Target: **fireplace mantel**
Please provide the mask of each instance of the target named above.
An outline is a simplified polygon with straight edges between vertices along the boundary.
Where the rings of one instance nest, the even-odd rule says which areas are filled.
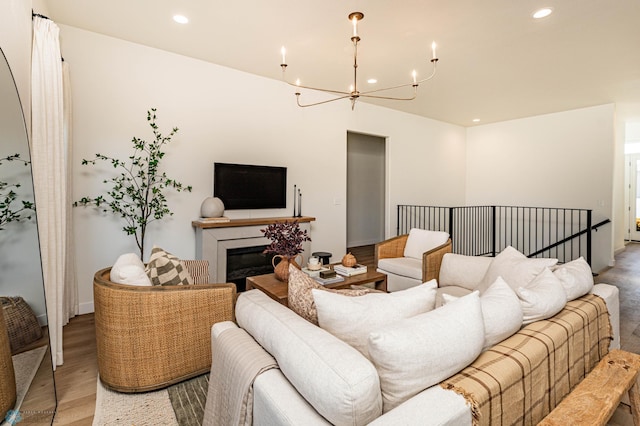
[[[246,226],[260,226],[272,224],[278,222],[292,222],[296,221],[300,223],[306,223],[315,221],[314,217],[301,216],[303,217],[283,217],[261,218],[239,219],[231,219],[227,222],[210,222],[198,220],[192,222],[192,225],[196,228],[200,228],[204,229]]]
[[[227,281],[226,271],[227,249],[268,245],[271,241],[263,236],[262,230],[264,226],[278,222],[291,222],[296,221],[300,224],[300,228],[310,234],[310,224],[316,218],[305,216],[301,217],[282,217],[239,219],[232,219],[227,222],[219,222],[193,221],[191,225],[195,228],[196,236],[196,258],[209,260],[210,279],[214,282],[223,283]],[[303,256],[305,261],[310,257],[310,242],[303,242]]]

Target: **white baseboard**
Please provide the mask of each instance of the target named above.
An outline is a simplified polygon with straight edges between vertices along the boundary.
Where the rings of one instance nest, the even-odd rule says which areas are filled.
[[[94,312],[94,305],[93,301],[89,302],[79,304],[78,313],[78,315],[88,314]],[[46,326],[48,323],[47,315],[46,314],[42,314],[36,317],[40,326]]]
[[[78,314],[81,315],[91,313],[95,312],[94,311],[94,303],[92,300],[91,302],[87,302],[79,304],[79,309]]]
[[[347,243],[347,247],[356,247],[372,245],[376,244],[380,240],[370,239],[372,240],[368,240],[349,242]]]

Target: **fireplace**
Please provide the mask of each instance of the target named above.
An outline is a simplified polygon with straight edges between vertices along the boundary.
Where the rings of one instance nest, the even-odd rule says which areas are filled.
[[[299,223],[301,229],[306,230],[310,234],[311,222],[315,220],[314,217],[298,217],[239,219],[233,219],[228,222],[218,223],[210,223],[199,221],[192,222],[196,232],[196,259],[204,259],[209,261],[209,269],[211,273],[211,281],[219,283],[232,282],[236,283],[238,291],[242,291],[246,288],[244,279],[248,276],[264,274],[273,272],[270,258],[264,257],[261,253],[270,242],[261,231],[268,224],[285,221],[295,221]],[[303,242],[303,263],[308,259],[311,252],[310,242]],[[257,263],[250,266],[242,265],[246,258],[249,263]],[[259,263],[266,269],[255,270]],[[233,272],[233,268],[240,271]],[[247,253],[242,249],[248,249]],[[232,259],[238,255],[238,259]],[[231,254],[232,260],[228,259]],[[236,262],[241,262],[237,266]]]
[[[274,254],[264,254],[263,252],[267,245],[244,247],[227,249],[226,258],[226,281],[236,284],[238,293],[246,290],[246,277],[267,274],[273,272],[272,261]]]

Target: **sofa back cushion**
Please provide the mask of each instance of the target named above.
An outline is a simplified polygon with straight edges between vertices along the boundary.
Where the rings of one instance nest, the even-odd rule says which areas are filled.
[[[358,297],[347,297],[313,289],[313,294],[317,309],[319,326],[338,338],[352,346],[368,358],[368,342],[369,333],[395,321],[417,315],[434,309],[437,284],[435,280],[408,289],[391,293],[373,293]]]
[[[492,257],[476,256],[470,256],[451,253],[444,254],[438,278],[439,287],[455,286],[464,288],[472,291],[476,289],[486,273],[493,259]]]
[[[557,264],[558,259],[546,258],[529,258],[513,247],[508,246],[493,259],[486,273],[478,287],[478,289],[481,293],[494,283],[498,277],[502,277],[507,284],[514,290],[527,286],[544,268],[551,267]]]
[[[382,414],[382,405],[380,385],[376,370],[372,364],[355,349],[327,332],[312,324],[258,290],[250,290],[239,295],[236,307],[236,317],[238,325],[244,329],[275,358],[282,373],[315,410],[333,424],[361,425],[369,423]]]
[[[404,257],[410,257],[421,260],[423,253],[446,243],[449,238],[449,234],[441,231],[433,231],[414,228],[410,230],[404,250]]]
[[[379,373],[384,407],[383,412],[389,411],[415,395],[449,377],[469,365],[481,352],[484,341],[484,327],[478,291],[470,294],[429,312],[394,322],[370,333],[368,340],[369,354]]]
[[[561,280],[567,296],[567,301],[570,301],[590,292],[594,285],[594,281],[591,268],[584,258],[580,256],[580,258],[558,266],[553,271],[554,275]]]

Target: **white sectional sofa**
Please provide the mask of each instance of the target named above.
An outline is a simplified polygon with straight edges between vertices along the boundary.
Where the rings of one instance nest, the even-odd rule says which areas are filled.
[[[337,298],[343,298],[356,312],[367,299],[402,298],[401,292],[350,297],[313,291],[317,303],[319,327],[257,290],[241,293],[236,304],[236,322],[216,323],[212,329],[212,349],[215,357],[221,335],[231,329],[241,328],[254,340],[255,349],[269,353],[277,361],[278,368],[270,369],[257,376],[254,382],[251,411],[255,425],[413,425],[472,425],[472,404],[459,393],[440,384],[458,371],[446,371],[457,362],[464,362],[460,370],[476,359],[474,365],[486,354],[496,352],[504,342],[520,338],[520,334],[535,334],[543,323],[531,318],[532,325],[521,329],[505,341],[486,347],[486,339],[503,337],[484,335],[493,325],[487,315],[492,285],[486,285],[492,273],[501,272],[511,277],[499,279],[505,281],[523,279],[523,262],[519,256],[503,256],[501,266],[499,258],[475,258],[448,254],[443,260],[439,276],[442,281],[436,291],[433,282],[408,290],[415,299],[432,290],[434,306],[436,296],[444,306],[404,319],[394,318],[368,334],[368,354],[363,354],[352,341],[347,342],[321,327],[341,312],[336,306]],[[604,298],[610,318],[613,337],[610,348],[619,347],[619,304],[617,287],[590,282],[589,291]],[[531,303],[523,305],[523,311],[556,309],[538,298],[534,288],[523,287],[523,295]],[[584,275],[579,262],[576,268],[566,267],[555,275],[568,279],[566,287],[573,291],[582,285],[574,276]],[[535,347],[535,343],[527,343],[534,359],[548,357],[548,349]],[[536,422],[556,405],[533,408],[532,416]],[[343,317],[343,323],[368,328],[359,316],[352,320],[348,315]],[[534,278],[546,284],[552,280],[540,271]],[[552,323],[571,309],[565,309],[544,322]],[[545,274],[550,271],[545,261],[531,261],[542,268]],[[214,415],[208,408],[204,424],[215,424],[212,419]],[[491,424],[486,414],[479,424]],[[390,306],[402,299],[386,299]],[[593,366],[585,364],[583,375]],[[446,344],[437,345],[438,339],[445,339]],[[379,352],[398,350],[397,354]],[[428,380],[435,381],[420,389]],[[515,387],[524,388],[524,382]]]

